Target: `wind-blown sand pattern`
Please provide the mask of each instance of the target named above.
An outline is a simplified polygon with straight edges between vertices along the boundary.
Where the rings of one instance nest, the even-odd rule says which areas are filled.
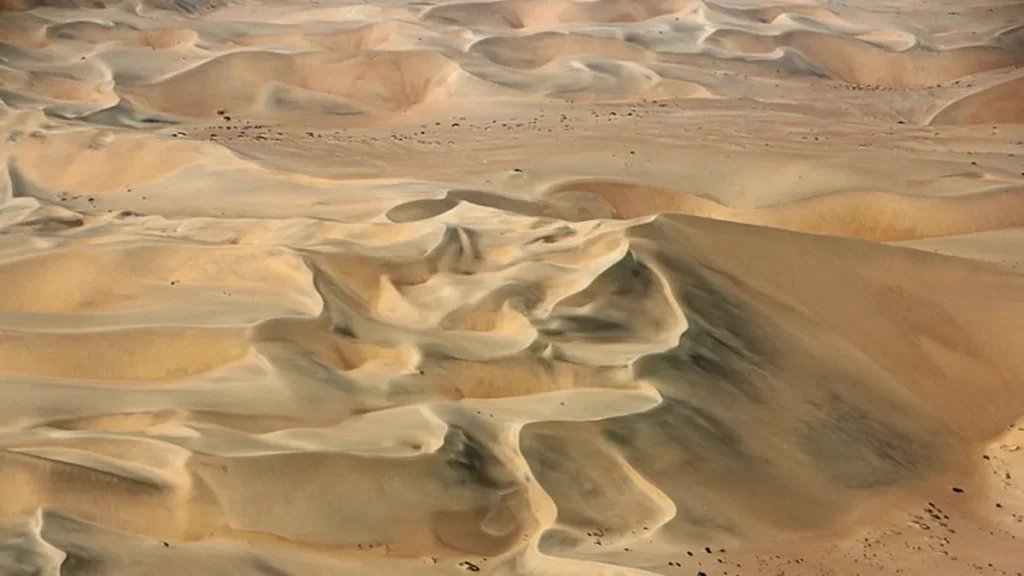
[[[535,576],[922,574],[1020,575],[1024,561],[1024,5],[1010,1],[498,0],[494,1],[0,0],[0,575],[9,576],[489,574]]]

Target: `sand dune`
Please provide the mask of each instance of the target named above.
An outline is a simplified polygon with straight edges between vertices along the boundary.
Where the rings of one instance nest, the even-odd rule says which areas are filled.
[[[0,0],[0,575],[260,574],[297,576],[334,574],[588,576],[842,574],[1016,574],[1024,564],[1024,387],[1024,251],[1020,5],[1010,3],[625,1],[225,2],[217,0]]]
[[[95,44],[114,42],[158,50],[167,50],[192,45],[200,38],[196,31],[184,28],[137,29],[127,26],[107,26],[93,22],[80,21],[47,26],[45,34],[49,40],[70,40]]]
[[[949,124],[1017,124],[1024,123],[1024,114],[1018,104],[1024,95],[1024,77],[1017,77],[957,99],[945,106],[931,118],[930,123],[934,125]]]
[[[318,18],[314,31],[289,29],[300,24],[276,16],[266,27],[191,27],[176,14],[222,13],[230,19],[235,9],[208,4],[170,3],[148,6],[167,18],[163,25],[111,7],[111,21],[59,20],[22,13],[10,27],[9,57],[17,66],[5,72],[6,97],[24,107],[44,108],[60,115],[137,127],[177,122],[181,118],[217,118],[216,110],[230,111],[226,116],[326,114],[337,115],[390,113],[460,99],[552,96],[606,100],[625,100],[719,96],[713,82],[691,80],[692,70],[723,70],[765,78],[826,76],[852,85],[876,88],[920,88],[1014,66],[1022,54],[1013,29],[1001,31],[991,39],[946,46],[941,38],[889,28],[880,30],[865,29],[828,10],[803,5],[737,9],[699,2],[643,3],[614,1],[542,3],[514,0],[488,3],[450,3],[422,8],[394,8],[382,22],[354,22],[352,5],[339,6],[338,21]],[[186,87],[198,84],[212,87],[195,94]]]
[[[352,101],[356,104],[371,105],[392,110],[401,110],[430,98],[431,85],[448,70],[449,63],[439,54],[430,52],[380,53],[367,53],[348,58],[335,58],[319,54],[297,55],[293,56],[269,53],[243,52],[221,56],[188,71],[157,83],[131,88],[125,94],[137,98],[143,106],[159,111],[184,116],[214,116],[218,105],[244,115],[260,107],[268,84],[278,82]],[[199,98],[182,99],[180,95],[188,86],[199,83],[219,86],[218,91],[204,91]]]
[[[640,22],[675,12],[686,7],[689,3],[684,0],[627,2],[623,0],[600,0],[590,3],[581,3],[573,1],[539,2],[532,0],[501,0],[493,3],[484,2],[480,3],[471,2],[444,4],[428,9],[423,16],[428,20],[436,20],[446,24],[454,24],[465,27],[527,29],[577,22],[600,23]]]
[[[982,72],[1010,67],[1019,62],[1020,55],[997,47],[978,46],[941,50],[915,46],[899,51],[893,51],[865,40],[809,31],[790,32],[775,36],[755,35],[738,31],[720,30],[707,37],[707,43],[738,53],[754,54],[767,53],[786,48],[797,50],[837,79],[854,84],[894,88],[908,88],[935,85]]]
[[[536,68],[561,57],[584,56],[611,59],[621,61],[641,61],[650,59],[654,56],[641,47],[627,41],[579,34],[568,34],[547,32],[528,36],[512,37],[492,36],[474,44],[470,49],[502,65],[520,68]]]
[[[887,242],[1024,227],[1024,188],[1013,186],[973,195],[942,198],[917,197],[873,192],[854,192],[830,194],[782,204],[742,209],[733,208],[685,192],[603,181],[589,182],[584,181],[560,185],[548,193],[552,203],[549,213],[567,219],[613,218],[630,219],[662,213],[680,213],[810,233],[852,237]]]

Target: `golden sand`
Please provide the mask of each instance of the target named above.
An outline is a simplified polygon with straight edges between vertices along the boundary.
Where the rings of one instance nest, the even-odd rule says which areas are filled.
[[[1024,4],[990,1],[527,0],[398,2],[379,0],[0,0],[0,576],[288,575],[756,576],[840,574],[1020,575],[1024,560]]]

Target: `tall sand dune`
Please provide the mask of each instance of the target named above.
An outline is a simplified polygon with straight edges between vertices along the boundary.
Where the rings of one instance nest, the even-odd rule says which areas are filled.
[[[1024,77],[1019,76],[972,93],[950,102],[931,118],[930,123],[934,125],[947,124],[1024,124],[1024,115],[1019,104],[1024,97]]]

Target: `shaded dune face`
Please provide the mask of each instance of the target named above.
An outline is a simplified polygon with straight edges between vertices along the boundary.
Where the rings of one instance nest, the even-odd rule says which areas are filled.
[[[625,576],[1015,573],[1024,563],[1024,386],[1024,173],[1021,164],[1021,10],[1011,3],[976,6],[951,1],[718,2],[702,0],[554,0],[438,1],[0,0],[0,576],[365,575]]]
[[[927,382],[925,395],[906,386],[913,379],[868,353],[836,355],[835,345],[858,347],[858,335],[810,304],[800,310],[751,288],[759,273],[748,269],[744,276],[734,275],[735,263],[701,254],[683,220],[661,219],[638,228],[638,251],[669,279],[690,326],[673,349],[642,357],[633,364],[634,375],[658,388],[662,403],[648,412],[588,424],[546,423],[527,426],[522,442],[524,455],[542,486],[547,486],[559,509],[558,526],[573,537],[550,538],[551,546],[587,547],[586,535],[601,532],[610,543],[665,523],[661,531],[682,539],[727,540],[765,524],[777,529],[820,530],[835,528],[870,494],[898,487],[906,489],[944,471],[972,450],[952,416],[928,402],[928,396],[955,383],[939,380]],[[913,339],[939,339],[942,332],[964,330],[956,318],[925,307],[907,310],[898,318],[881,315],[872,331],[899,333],[905,325],[918,326]],[[932,365],[936,360],[897,336],[892,345],[910,347],[894,354]],[[858,296],[844,304],[848,313],[862,304],[875,304]],[[903,289],[883,285],[866,292],[903,293]],[[669,517],[656,503],[668,501],[676,508]],[[628,502],[639,511],[634,516],[623,513]],[[832,268],[836,283],[846,274]],[[787,264],[770,273],[786,275]],[[566,486],[587,486],[586,491],[570,490]],[[708,234],[707,242],[713,245],[716,234]]]
[[[557,382],[570,374],[540,357],[542,343],[621,344],[677,338],[657,352],[637,352],[630,366],[631,379],[653,387],[660,401],[651,409],[590,422],[540,422],[527,425],[517,442],[485,423],[495,416],[481,411],[439,411],[447,427],[436,450],[404,460],[315,451],[262,454],[192,454],[174,441],[161,447],[170,459],[157,467],[114,445],[98,459],[85,448],[32,443],[10,447],[10,478],[52,483],[54,488],[21,494],[19,510],[66,505],[57,485],[94,492],[107,476],[155,493],[122,496],[143,510],[154,497],[179,516],[168,525],[114,515],[86,500],[69,509],[101,524],[154,537],[189,538],[210,534],[346,547],[385,541],[396,555],[422,555],[437,547],[486,556],[507,553],[544,526],[530,502],[540,491],[556,505],[555,528],[540,541],[551,554],[584,545],[590,532],[609,542],[656,530],[666,539],[716,541],[745,536],[756,525],[801,531],[831,530],[845,522],[851,508],[885,489],[912,489],[932,476],[951,470],[971,445],[965,439],[992,431],[958,420],[928,399],[956,374],[919,382],[902,363],[921,373],[937,369],[932,351],[914,342],[932,342],[971,357],[987,355],[974,341],[986,320],[965,318],[928,284],[972,265],[917,261],[916,255],[841,239],[823,239],[686,217],[663,217],[627,228],[628,252],[592,271],[591,280],[558,300],[545,319],[537,316],[541,300],[521,301],[520,308],[537,328],[536,344],[516,361],[460,361],[434,351],[421,359],[419,373],[396,347],[409,329],[390,322],[337,324],[336,306],[348,307],[323,286],[325,320],[264,322],[248,337],[259,343],[289,343],[297,359],[312,355],[341,395],[355,395],[359,370],[377,362],[411,374],[390,396],[391,406],[452,395],[446,389],[459,379],[457,399],[483,398],[599,387],[598,371],[568,388]],[[482,250],[474,259],[475,275],[460,256],[448,257],[443,239],[425,260],[402,263],[364,256],[367,269],[384,270],[395,286],[413,287],[452,270],[472,278],[492,265]],[[7,373],[78,381],[132,379],[142,386],[149,373],[114,374],[119,365],[64,356],[73,372],[51,363],[46,372],[27,373],[11,360],[4,361]],[[117,334],[189,367],[173,378],[198,378],[205,356],[152,344],[125,330]],[[824,269],[838,254],[858,254],[862,268],[911,266],[900,275],[859,277],[859,270]],[[176,422],[191,426],[237,427],[212,416],[187,411],[168,419],[140,420],[141,431]],[[324,254],[309,261],[339,280],[361,277],[352,260]],[[953,294],[1000,281],[1001,275],[978,267],[945,288]],[[160,367],[124,353],[125,345],[90,334],[90,346],[110,346],[134,370]],[[750,265],[766,235],[778,252],[804,255],[799,265],[781,257]],[[991,385],[1012,389],[1007,380],[1020,367],[989,357],[996,369]],[[291,359],[262,352],[280,375],[294,371]],[[1008,394],[1001,397],[1004,416],[1013,413],[1022,398]],[[992,406],[993,399],[963,397],[968,411]],[[844,306],[837,308],[830,284],[848,285]],[[63,346],[95,361],[100,359],[86,345],[66,342]],[[785,285],[798,266],[806,269],[803,289]],[[868,338],[884,339],[889,359],[869,347]],[[546,372],[518,371],[514,363],[550,365]],[[216,350],[193,334],[188,339],[207,355]],[[404,491],[412,479],[433,498]],[[846,323],[850,316],[876,318],[864,327]],[[335,489],[335,508],[325,512],[323,497]],[[1001,306],[998,292],[993,300],[1003,313],[1020,314],[1019,309]],[[358,312],[370,320],[380,314],[370,305]],[[113,422],[93,421],[90,430],[106,430]],[[356,534],[340,529],[363,517]],[[33,353],[48,349],[38,342],[24,350]],[[681,309],[686,326],[670,320]],[[26,343],[7,335],[6,346]],[[528,387],[551,378],[551,387]],[[350,283],[345,291],[367,293]]]

